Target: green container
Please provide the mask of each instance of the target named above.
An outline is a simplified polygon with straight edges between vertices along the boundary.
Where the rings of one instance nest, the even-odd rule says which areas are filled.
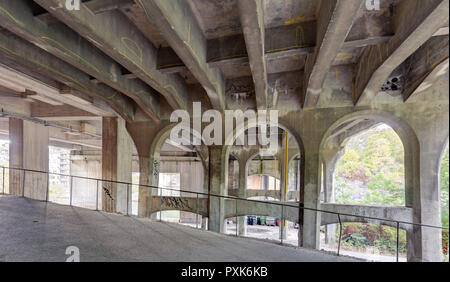
[[[261,225],[265,225],[266,223],[266,217],[261,217],[260,220]]]

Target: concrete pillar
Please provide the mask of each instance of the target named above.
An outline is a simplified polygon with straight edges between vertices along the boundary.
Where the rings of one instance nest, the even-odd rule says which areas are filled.
[[[159,189],[155,188],[149,188],[149,186],[158,187],[159,181],[160,155],[160,150],[165,140],[162,136],[163,132],[162,131],[168,124],[164,123],[144,122],[136,122],[132,123],[128,123],[127,128],[133,140],[136,147],[139,159],[139,171],[140,175],[139,180],[138,212],[138,216],[143,217],[150,217],[152,214],[151,200],[153,195],[157,195]],[[156,213],[152,215],[156,219]]]
[[[279,154],[280,160],[280,201],[284,203],[285,202],[287,201],[288,175],[289,154],[289,150],[288,147],[286,143],[286,134],[288,133],[284,133],[283,136],[281,150]],[[280,227],[279,238],[284,240],[285,239],[286,239],[287,230],[288,228],[287,221],[281,222],[281,218],[280,219]],[[286,179],[286,184],[285,181],[285,177]],[[280,216],[281,217],[281,213]]]
[[[10,152],[10,168],[21,168],[33,170],[45,171],[49,171],[49,153],[48,149],[49,141],[49,131],[48,127],[43,126],[30,122],[14,118],[9,118]],[[23,196],[39,200],[46,200],[47,194],[47,174],[32,172],[26,172],[24,184],[24,171],[10,170],[10,192],[12,195]]]
[[[323,153],[323,175],[324,203],[334,203],[335,201],[334,176],[334,172],[337,162],[344,152],[344,150],[337,149],[327,153]],[[336,229],[336,224],[325,225],[325,244],[331,244],[335,243]]]
[[[122,182],[131,183],[132,179],[132,151],[133,153],[132,141],[126,129],[124,119],[113,117],[104,117],[102,128],[102,179]],[[102,210],[109,212],[117,212],[127,214],[127,207],[130,214],[131,212],[131,186],[126,184],[119,184],[106,181],[102,182]]]
[[[420,223],[437,226],[442,226],[441,218],[440,195],[440,163],[443,147],[436,135],[431,134],[428,136],[423,136],[419,139],[421,147],[420,150],[420,202],[415,201],[414,206],[415,216],[420,215]],[[409,236],[408,241],[413,240],[407,247],[414,247],[414,252],[408,252],[408,261],[414,261],[439,262],[443,260],[441,252],[442,246],[442,235],[441,230],[432,228],[422,227],[414,227],[413,233]]]
[[[209,214],[208,223],[210,232],[211,231],[223,233],[226,231],[225,222],[225,203],[224,198],[215,197],[210,195],[227,195],[228,179],[228,161],[225,155],[225,150],[224,146],[209,146],[209,176],[210,185]]]
[[[301,204],[308,208],[319,209],[320,207],[320,182],[319,151],[318,144],[310,144],[310,146],[305,148],[305,160],[304,187],[300,194],[304,195],[301,199]],[[300,222],[299,245],[306,248],[318,249],[320,245],[320,215],[318,212],[307,210],[300,210]]]
[[[247,179],[248,169],[247,165],[248,157],[243,157],[239,159],[239,197],[242,198],[247,198]],[[239,216],[238,219],[238,235],[241,236],[246,236],[247,232],[247,223],[246,216]]]

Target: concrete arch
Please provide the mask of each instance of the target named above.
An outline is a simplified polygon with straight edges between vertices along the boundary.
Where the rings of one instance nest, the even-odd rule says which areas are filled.
[[[257,119],[252,119],[247,121],[247,123],[241,124],[236,127],[231,134],[226,135],[225,138],[225,144],[233,144],[237,138],[237,136],[239,136],[244,133],[247,129],[253,128],[258,126],[258,122]],[[267,124],[271,126],[280,128],[287,132],[292,136],[293,136],[302,155],[304,151],[304,147],[303,142],[301,137],[298,133],[288,126],[286,124],[278,122],[277,124],[268,122]]]
[[[402,142],[404,150],[405,186],[405,207],[398,207],[409,209],[411,216],[409,221],[416,223],[422,223],[421,200],[420,167],[420,143],[417,134],[408,122],[393,113],[385,111],[384,110],[368,110],[356,111],[341,118],[332,124],[325,133],[322,138],[319,149],[319,164],[322,164],[322,155],[327,139],[334,130],[345,123],[364,118],[387,124],[397,133]],[[420,243],[422,235],[421,228],[415,227],[407,230],[408,244],[407,248],[408,256],[408,260],[413,260],[422,253],[422,244]],[[378,208],[380,207],[366,206],[370,208]]]
[[[416,177],[419,170],[419,153],[420,147],[418,139],[413,129],[406,121],[395,115],[389,112],[378,110],[365,110],[352,113],[345,116],[336,121],[325,133],[320,144],[320,155],[322,155],[326,141],[330,134],[341,125],[351,121],[363,118],[372,120],[389,125],[397,134],[401,140],[404,148],[405,156],[404,154],[405,174],[405,203],[407,207],[412,207],[414,202],[414,195],[420,191],[420,186],[418,177]],[[320,156],[320,162],[322,162],[322,156]]]

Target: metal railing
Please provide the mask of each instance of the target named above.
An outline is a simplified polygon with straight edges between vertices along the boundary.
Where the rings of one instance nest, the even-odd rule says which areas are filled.
[[[5,194],[5,171],[19,171],[23,172],[21,192],[21,196],[25,198],[25,186],[27,173],[46,174],[46,193],[44,202],[54,202],[49,199],[50,190],[50,176],[69,177],[69,196],[68,205],[73,207],[73,180],[76,179],[95,181],[96,193],[95,206],[95,210],[99,211],[99,183],[106,183],[126,185],[126,191],[127,195],[126,200],[126,216],[130,215],[129,197],[130,193],[130,188],[134,186],[143,187],[150,189],[156,189],[159,194],[160,203],[159,212],[159,220],[162,221],[162,197],[180,197],[181,193],[190,194],[194,194],[193,199],[196,199],[196,228],[198,228],[199,203],[200,195],[209,200],[213,197],[221,199],[235,200],[236,230],[236,236],[238,236],[238,201],[258,203],[277,206],[281,207],[280,224],[286,218],[285,213],[287,208],[294,208],[305,211],[305,210],[319,213],[332,214],[337,216],[339,227],[339,234],[337,250],[337,255],[340,255],[342,235],[342,223],[341,216],[352,217],[382,222],[389,222],[396,226],[396,261],[399,262],[399,239],[400,225],[406,225],[430,228],[444,230],[448,230],[448,227],[437,226],[390,219],[331,211],[305,207],[297,203],[295,205],[287,203],[241,198],[238,197],[199,192],[154,186],[150,185],[133,184],[128,182],[100,179],[96,178],[70,175],[29,169],[15,168],[0,166],[2,170],[2,194]],[[178,194],[175,196],[161,195],[163,190]],[[283,224],[280,225],[280,229],[283,233]],[[281,234],[280,239],[283,245],[283,237]]]

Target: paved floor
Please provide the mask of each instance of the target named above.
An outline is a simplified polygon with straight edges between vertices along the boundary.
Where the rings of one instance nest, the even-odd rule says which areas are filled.
[[[81,261],[354,261],[353,259],[335,256],[311,250],[298,249],[247,238],[238,238],[192,228],[175,224],[155,222],[150,220],[105,213],[36,201],[24,198],[0,195],[0,261],[64,261],[69,256],[65,254],[67,246],[77,246],[80,251]]]

